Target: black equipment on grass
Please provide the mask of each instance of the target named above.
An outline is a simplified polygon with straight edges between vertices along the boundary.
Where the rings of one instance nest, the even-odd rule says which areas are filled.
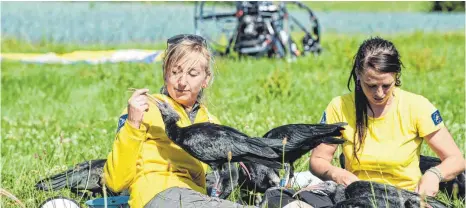
[[[292,58],[310,54],[317,54],[321,53],[319,24],[317,18],[309,7],[299,2],[280,2],[258,1],[241,1],[239,2],[197,2],[195,9],[195,26],[196,34],[207,38],[212,45],[214,49],[222,55],[228,55],[232,53],[232,50],[242,56]],[[304,9],[307,15],[310,27],[306,27],[303,19],[294,17],[290,10],[294,12],[302,12]],[[300,41],[294,40],[295,36],[305,34]],[[235,11],[231,11],[234,7]]]

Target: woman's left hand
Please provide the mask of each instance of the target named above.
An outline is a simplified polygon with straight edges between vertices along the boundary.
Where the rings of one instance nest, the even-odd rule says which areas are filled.
[[[424,195],[435,197],[439,190],[439,185],[440,181],[438,177],[433,173],[427,170],[421,178],[418,184],[415,189],[415,192],[421,195],[426,194]]]

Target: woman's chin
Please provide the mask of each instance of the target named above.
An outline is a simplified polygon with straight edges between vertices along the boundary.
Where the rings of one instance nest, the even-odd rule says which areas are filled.
[[[386,100],[372,100],[370,103],[375,106],[382,106],[386,104]]]
[[[192,103],[192,99],[190,95],[186,94],[178,94],[177,92],[176,96],[173,97],[174,100],[179,103],[185,105],[189,103]]]

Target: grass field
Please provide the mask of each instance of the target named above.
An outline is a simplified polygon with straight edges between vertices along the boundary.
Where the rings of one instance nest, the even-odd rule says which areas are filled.
[[[39,179],[59,172],[77,163],[92,159],[105,158],[110,151],[119,116],[130,95],[126,92],[129,87],[141,88],[146,87],[157,93],[162,84],[161,64],[139,64],[135,63],[92,65],[81,64],[71,65],[45,65],[2,62],[1,69],[1,140],[1,187],[10,191],[30,207],[36,207],[47,198],[59,195],[70,196],[84,204],[84,199],[67,191],[45,192],[35,190],[34,185]],[[215,81],[208,91],[206,102],[211,112],[219,118],[223,124],[234,127],[250,135],[261,135],[271,128],[283,124],[304,122],[309,124],[318,122],[323,110],[332,98],[348,92],[346,85],[353,55],[359,44],[366,36],[327,35],[323,41],[324,52],[321,56],[301,58],[291,64],[282,60],[217,58],[215,65]],[[397,45],[405,67],[402,73],[402,88],[425,96],[439,109],[446,124],[461,149],[465,149],[465,50],[464,31],[444,34],[429,34],[419,33],[385,36]],[[11,40],[2,40],[2,52],[41,52],[54,51],[67,52],[79,49],[141,48],[161,48],[163,44],[146,45],[102,46],[62,45],[45,42],[37,45]],[[439,199],[453,202],[455,207],[464,207],[463,202],[449,199],[441,193]],[[9,199],[1,196],[0,207],[15,207]],[[297,170],[308,170],[308,164],[303,156]],[[422,154],[434,155],[427,145],[423,144]]]

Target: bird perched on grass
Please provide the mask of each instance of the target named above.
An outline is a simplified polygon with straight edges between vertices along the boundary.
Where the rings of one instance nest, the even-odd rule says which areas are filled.
[[[76,165],[72,168],[66,171],[41,180],[34,186],[40,190],[49,191],[53,190],[54,191],[66,188],[70,189],[76,193],[89,191],[91,192],[91,196],[95,196],[97,194],[102,194],[103,180],[103,168],[106,162],[106,159],[101,159],[97,160],[92,160],[81,163]],[[108,195],[112,196],[116,196],[120,194],[108,190]]]
[[[276,158],[280,163],[284,158],[286,169],[284,174],[286,179],[293,177],[293,169],[292,164],[298,159],[320,144],[322,143],[335,144],[340,144],[345,141],[331,136],[341,136],[341,131],[345,128],[341,127],[347,124],[345,123],[339,123],[337,124],[290,124],[277,127],[272,129],[265,134],[264,135],[262,141],[270,147],[280,156]],[[257,163],[244,162],[244,167],[239,169],[239,182],[242,190],[253,191],[257,193],[264,193],[268,188],[280,186],[281,178],[279,168],[269,167],[265,165]],[[286,142],[282,142],[284,138],[286,138]],[[284,180],[286,185],[288,180]]]
[[[366,202],[359,202],[355,199],[360,199],[360,200],[373,198],[374,199],[373,203],[379,207],[386,207],[387,203],[391,207],[404,207],[409,208],[420,207],[422,200],[433,208],[446,208],[446,205],[432,197],[428,196],[424,199],[417,193],[395,187],[390,185],[367,181],[360,181],[356,181],[352,183],[345,188],[344,185],[338,184],[332,181],[325,181],[316,185],[309,186],[298,191],[294,194],[296,195],[303,191],[309,191],[313,192],[317,191],[321,191],[330,196],[337,205],[336,207],[345,207],[344,204],[347,207],[352,207],[348,205],[366,207]],[[376,206],[367,206],[371,208]]]
[[[465,198],[465,172],[463,172],[460,174],[454,179],[450,181],[442,182],[439,183],[439,190],[444,191],[449,195],[447,196],[455,196],[458,198],[463,199]],[[420,155],[420,160],[419,167],[423,175],[429,168],[434,167],[440,164],[441,162],[442,161],[438,158],[429,156]],[[345,166],[345,159],[343,154],[341,154],[340,157],[340,165],[344,170]],[[455,183],[457,187],[458,185],[458,190],[456,194],[457,195],[453,195],[455,194]]]
[[[165,131],[167,135],[172,141],[194,157],[210,166],[214,172],[216,179],[216,184],[218,184],[220,177],[218,171],[222,165],[228,162],[239,162],[239,161],[260,163],[268,166],[277,168],[281,167],[281,163],[276,160],[279,156],[266,144],[262,142],[262,139],[252,138],[245,134],[233,128],[227,126],[210,123],[198,123],[185,127],[178,126],[177,122],[180,118],[177,112],[172,108],[168,102],[162,101],[148,95],[151,100],[155,102],[161,113],[165,126]],[[229,158],[229,151],[231,155]]]

